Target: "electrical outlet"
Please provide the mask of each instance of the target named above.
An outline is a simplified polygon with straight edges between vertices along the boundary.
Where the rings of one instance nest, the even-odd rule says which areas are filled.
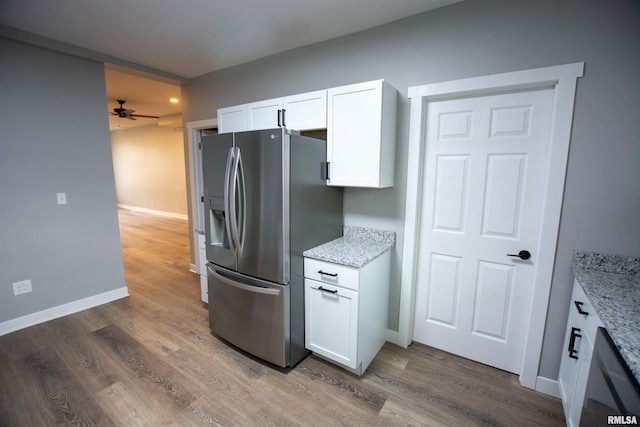
[[[29,279],[21,281],[12,283],[13,287],[14,295],[18,295],[26,293],[32,292],[32,283],[30,279]]]
[[[66,193],[57,193],[57,204],[59,205],[63,205],[67,204],[66,195]]]

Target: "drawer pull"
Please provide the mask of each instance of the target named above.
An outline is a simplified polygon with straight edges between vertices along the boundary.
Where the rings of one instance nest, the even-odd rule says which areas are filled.
[[[336,273],[331,273],[325,272],[321,270],[320,270],[317,272],[321,275],[324,275],[332,277],[336,277],[339,275]]]
[[[324,288],[321,286],[317,288],[319,289],[318,290],[329,293],[333,294],[337,294],[338,290],[333,290]]]
[[[578,301],[574,301],[574,303],[577,309],[578,313],[584,315],[588,316],[589,314],[589,312],[583,310],[582,307],[585,304],[582,302]]]
[[[576,349],[575,348],[575,344],[576,338],[583,338],[581,337],[583,336],[578,333],[582,331],[578,328],[572,327],[571,332],[568,349],[569,355],[569,357],[577,360],[578,358],[577,353],[578,353]]]

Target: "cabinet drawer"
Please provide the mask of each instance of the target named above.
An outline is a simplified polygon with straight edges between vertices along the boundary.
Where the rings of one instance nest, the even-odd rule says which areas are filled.
[[[600,320],[580,284],[575,281],[573,289],[570,310],[573,310],[579,319],[580,326],[583,330],[582,332],[587,335],[592,342],[594,342],[598,327],[603,326]]]
[[[325,283],[350,289],[358,290],[359,284],[359,269],[318,260],[306,258],[304,260],[304,277]]]

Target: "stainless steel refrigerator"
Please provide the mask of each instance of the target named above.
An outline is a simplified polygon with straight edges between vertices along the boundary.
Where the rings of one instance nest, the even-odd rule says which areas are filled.
[[[258,357],[281,367],[292,367],[309,353],[304,347],[304,318],[303,251],[342,235],[342,189],[327,186],[323,174],[326,157],[326,142],[320,139],[303,137],[294,131],[278,128],[267,130],[210,135],[202,138],[203,174],[205,201],[205,236],[208,273],[209,319],[211,330],[226,341]]]

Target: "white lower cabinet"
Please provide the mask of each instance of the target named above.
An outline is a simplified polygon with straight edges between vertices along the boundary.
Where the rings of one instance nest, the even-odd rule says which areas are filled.
[[[306,298],[305,307],[308,317],[305,323],[307,340],[306,347],[319,354],[353,369],[357,367],[358,302],[358,292],[346,289],[309,279],[305,279],[305,294]]]
[[[379,257],[362,267],[357,268],[306,258],[304,262],[305,274],[305,347],[317,355],[338,364],[348,370],[359,375],[363,374],[386,340],[388,304],[390,257],[391,252],[387,251]]]
[[[571,427],[578,427],[584,401],[593,350],[598,327],[602,327],[602,322],[598,317],[578,282],[574,281],[564,344],[564,350],[559,375],[559,387],[567,425]]]

